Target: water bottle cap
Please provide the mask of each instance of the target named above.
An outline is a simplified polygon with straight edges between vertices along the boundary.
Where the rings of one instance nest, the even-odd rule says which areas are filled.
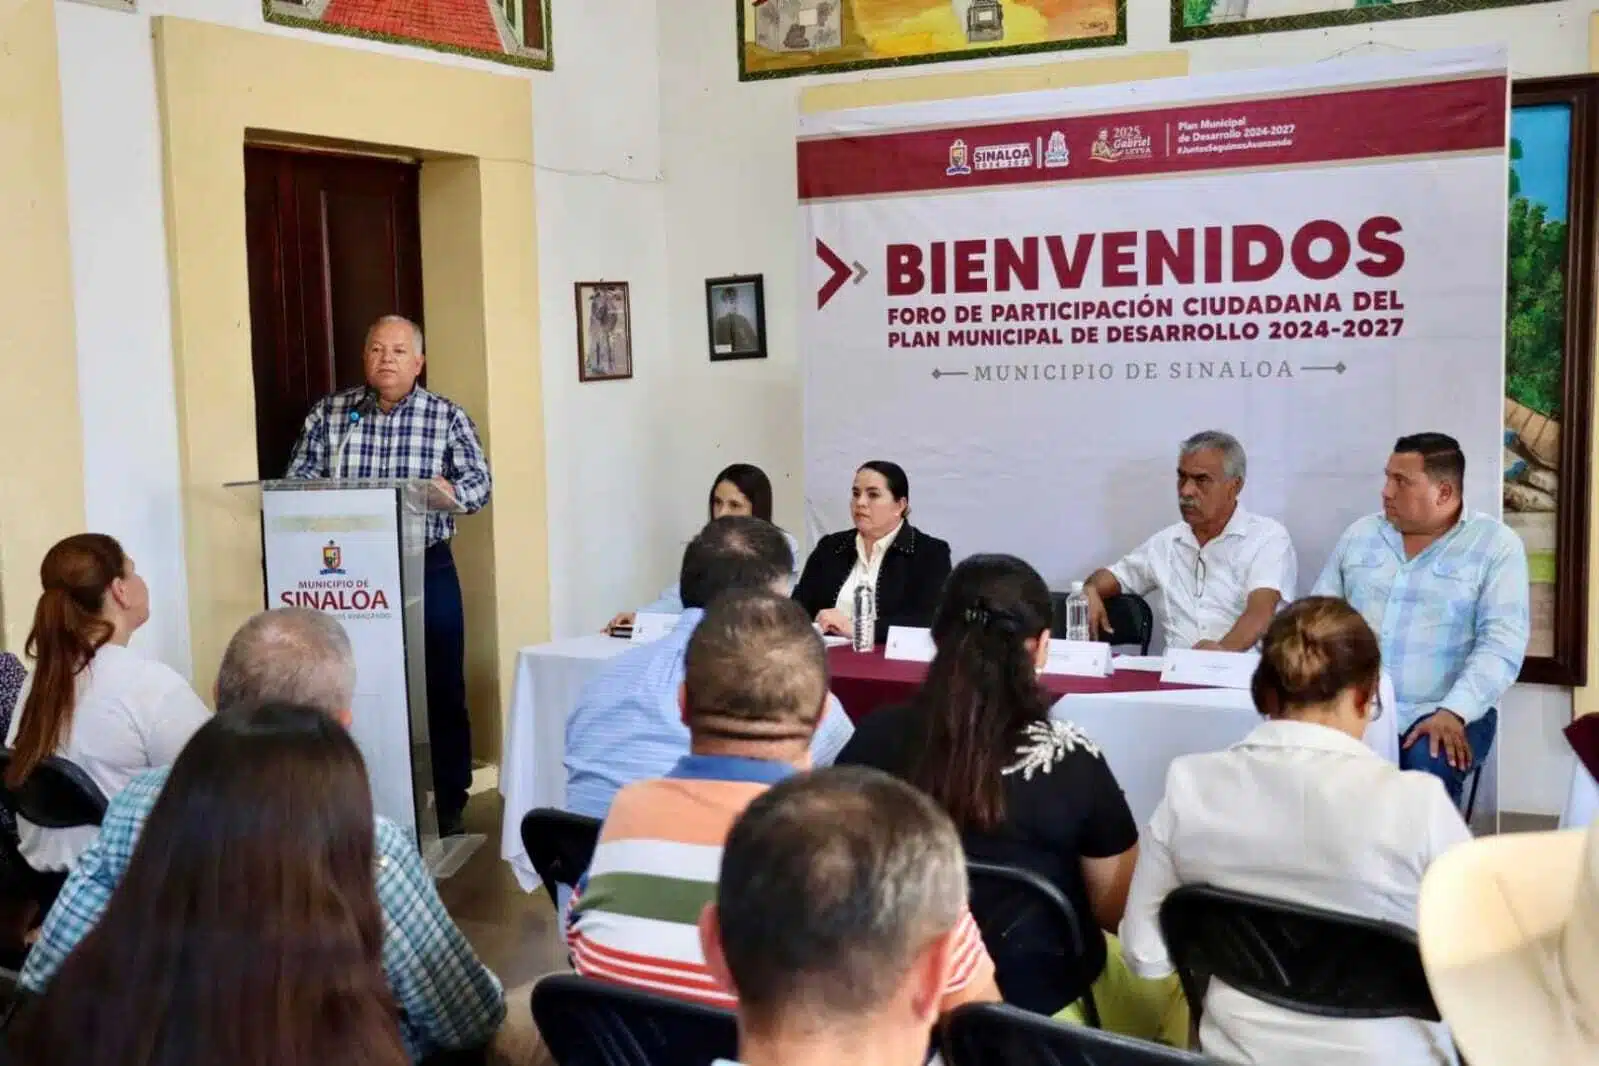
[[[1073,581],[1071,587],[1071,592],[1074,594],[1078,594],[1083,592],[1085,588],[1084,581]]]

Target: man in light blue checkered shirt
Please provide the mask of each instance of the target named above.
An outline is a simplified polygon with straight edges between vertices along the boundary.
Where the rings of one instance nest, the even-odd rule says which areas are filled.
[[[679,702],[687,646],[708,605],[723,594],[737,590],[770,590],[786,596],[793,558],[783,532],[769,523],[749,516],[719,518],[705,527],[685,549],[679,582],[685,609],[673,630],[660,640],[628,650],[585,685],[566,722],[566,810],[603,819],[617,791],[635,781],[664,777],[689,750],[690,737]],[[853,725],[836,698],[831,696],[811,745],[813,766],[829,766],[853,734]]]
[[[446,912],[410,834],[378,816],[375,829],[376,889],[383,917],[382,967],[400,1013],[401,1033],[413,1062],[441,1051],[481,1048],[492,1040],[507,1015],[503,989],[497,978],[482,964]],[[348,724],[356,670],[347,636],[335,619],[310,609],[284,608],[257,614],[236,633],[224,656],[217,683],[218,714],[270,702],[292,702],[317,707]],[[23,988],[41,993],[72,951],[98,923],[129,864],[145,821],[157,802],[171,768],[161,767],[141,774],[111,800],[96,842],[84,853],[47,916],[20,977]]]
[[[1456,440],[1441,433],[1423,433],[1400,438],[1387,464],[1382,513],[1359,519],[1343,534],[1312,593],[1346,598],[1365,618],[1379,638],[1384,666],[1393,678],[1402,740],[1401,766],[1438,775],[1458,806],[1467,774],[1487,756],[1496,732],[1497,704],[1519,674],[1529,636],[1528,563],[1521,539],[1499,520],[1463,508],[1465,458]]]

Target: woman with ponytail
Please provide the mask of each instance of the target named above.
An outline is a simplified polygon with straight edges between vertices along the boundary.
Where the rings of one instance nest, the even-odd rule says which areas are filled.
[[[42,590],[24,652],[35,661],[5,739],[14,756],[5,783],[17,788],[47,756],[60,755],[82,768],[110,799],[145,769],[171,764],[190,736],[205,722],[209,713],[183,678],[164,664],[145,659],[127,648],[131,636],[149,617],[148,588],[117,540],[102,534],[79,534],[67,538],[49,549],[40,568]],[[18,818],[21,853],[36,870],[69,870],[96,835],[95,827],[61,830],[42,829]]]
[[[1133,971],[1149,978],[1173,972],[1158,920],[1161,904],[1178,886],[1196,883],[1417,928],[1416,905],[1424,873],[1434,859],[1471,836],[1437,776],[1400,770],[1362,742],[1369,722],[1384,711],[1379,699],[1381,662],[1378,640],[1360,614],[1344,600],[1312,596],[1279,613],[1266,631],[1252,687],[1254,704],[1265,719],[1244,740],[1226,751],[1178,757],[1169,765],[1165,795],[1147,827],[1121,930],[1127,960]],[[1203,1005],[1199,1042],[1206,1055],[1231,1063],[1313,1063],[1317,1066],[1453,1066],[1456,1058],[1444,1025],[1400,1017],[1354,1020],[1319,1018],[1271,1006],[1212,980]]]
[[[1056,885],[1086,921],[1110,932],[1120,922],[1137,849],[1138,831],[1121,789],[1096,746],[1074,724],[1049,719],[1051,700],[1036,677],[1047,658],[1051,619],[1051,596],[1041,576],[1023,560],[1007,555],[977,555],[960,562],[946,582],[931,628],[937,652],[923,685],[909,706],[878,712],[863,720],[837,762],[871,765],[902,777],[934,798],[955,821],[970,859],[1027,868]],[[1043,1013],[1055,1013],[1080,998],[1104,970],[1108,956],[1105,937],[1089,936],[1085,958],[1077,962],[1035,955],[1015,966],[999,958],[1005,1002]]]

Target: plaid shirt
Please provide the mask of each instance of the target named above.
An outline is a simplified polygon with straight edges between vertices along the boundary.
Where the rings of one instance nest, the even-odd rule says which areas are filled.
[[[1406,557],[1401,533],[1380,514],[1359,519],[1342,535],[1312,594],[1341,597],[1357,608],[1378,636],[1383,660],[1394,681],[1400,730],[1444,707],[1471,723],[1496,706],[1518,675],[1527,647],[1530,625],[1528,568],[1523,542],[1509,527],[1485,514],[1466,512],[1452,529],[1412,559]]]
[[[379,816],[376,829],[376,889],[383,915],[382,966],[400,1012],[401,1032],[413,1062],[442,1050],[471,1048],[488,1044],[507,1015],[502,984],[477,958],[464,937],[448,916],[413,842],[404,831]],[[140,775],[110,802],[97,841],[84,853],[49,913],[19,979],[23,987],[36,994],[42,992],[74,948],[98,922],[131,859],[140,832],[167,779],[169,768],[156,768]]]
[[[339,391],[317,402],[308,413],[285,476],[290,479],[339,478],[444,478],[451,483],[456,497],[467,513],[475,513],[490,501],[492,478],[474,424],[462,407],[417,386],[389,412],[382,412],[370,387],[361,386]],[[450,539],[456,530],[452,514],[436,511],[427,516],[427,543],[431,545]]]

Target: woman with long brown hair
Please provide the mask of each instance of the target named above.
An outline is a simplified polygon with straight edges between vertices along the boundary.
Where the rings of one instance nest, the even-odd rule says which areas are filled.
[[[1379,701],[1381,660],[1377,639],[1358,611],[1342,600],[1313,596],[1299,601],[1277,616],[1266,632],[1252,687],[1254,703],[1266,720],[1227,751],[1179,757],[1168,768],[1166,792],[1145,834],[1122,928],[1126,957],[1135,972],[1150,978],[1173,972],[1159,926],[1159,906],[1182,884],[1198,883],[1414,927],[1423,873],[1445,850],[1469,839],[1469,832],[1438,777],[1400,770],[1363,743],[1367,725],[1384,710]],[[1200,1034],[1202,1049],[1219,1060],[1238,1063],[1315,1063],[1319,1066],[1451,1066],[1456,1059],[1444,1026],[1406,1018],[1346,1020],[1313,1017],[1274,1007],[1213,981],[1204,1000]]]
[[[172,669],[129,650],[129,639],[149,618],[149,590],[120,544],[113,537],[90,533],[71,536],[51,547],[40,566],[42,589],[24,651],[35,661],[6,737],[14,753],[5,783],[18,787],[47,756],[61,755],[82,768],[109,799],[139,773],[152,767],[168,765],[210,715],[186,681]],[[36,870],[69,869],[96,835],[93,828],[48,830],[18,819],[21,853]]]
[[[381,962],[383,920],[375,890],[374,820],[368,780],[360,754],[346,731],[321,710],[281,703],[220,714],[199,730],[178,759],[141,833],[130,863],[100,921],[70,956],[42,996],[24,1008],[12,1028],[8,1046],[20,1066],[404,1066],[408,1062]]]
[[[925,681],[909,706],[875,713],[862,721],[837,762],[872,765],[910,781],[934,798],[953,818],[971,859],[1026,868],[1051,881],[1073,904],[1078,914],[1109,932],[1118,926],[1137,851],[1138,830],[1119,785],[1098,749],[1073,723],[1050,720],[1051,701],[1036,675],[1047,660],[1052,611],[1049,590],[1038,573],[1023,560],[1007,555],[976,555],[955,566],[945,586],[931,627],[936,653]],[[1088,936],[1082,959],[1062,959],[1057,952],[997,957],[1006,1002],[1053,1015],[1082,996],[1105,969],[1108,947],[1103,936]]]

